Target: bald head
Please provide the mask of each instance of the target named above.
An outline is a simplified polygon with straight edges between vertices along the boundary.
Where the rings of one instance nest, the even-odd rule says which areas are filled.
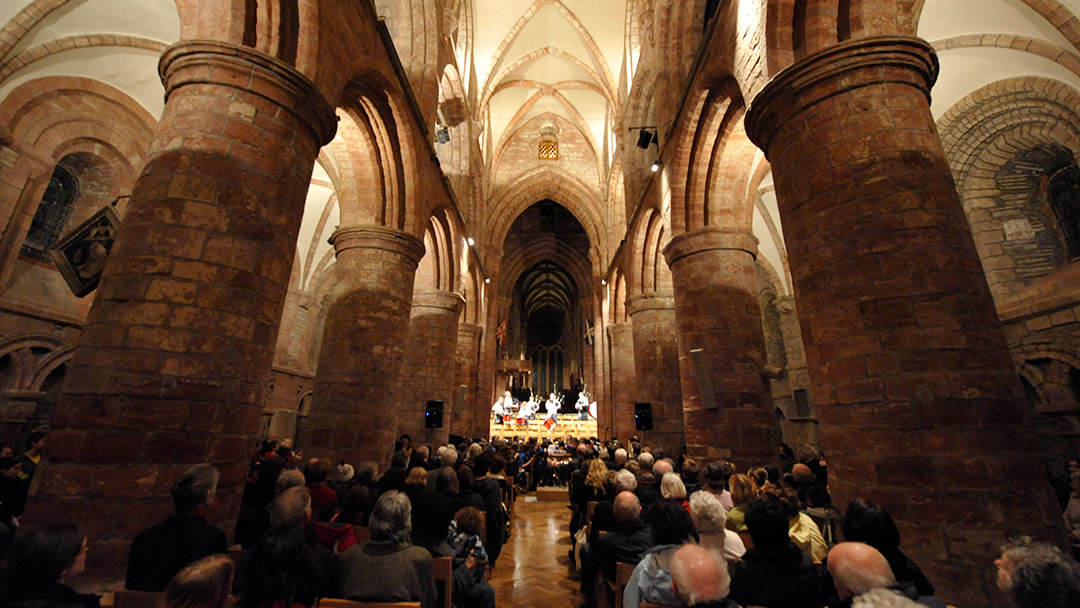
[[[811,484],[815,481],[815,477],[812,471],[807,465],[799,463],[794,465],[791,472],[796,483],[803,484]]]
[[[626,521],[640,518],[641,507],[640,503],[636,495],[629,491],[622,491],[616,497],[614,503],[613,508],[617,521]]]
[[[662,459],[655,462],[652,469],[653,474],[657,479],[662,479],[664,474],[673,472],[673,466],[670,460],[666,459]]]
[[[728,595],[730,580],[726,566],[717,558],[716,554],[696,544],[687,544],[678,549],[673,556],[670,569],[672,580],[673,590],[684,606],[692,606],[696,604],[724,599]]]
[[[883,555],[871,546],[856,542],[843,542],[834,546],[828,555],[828,567],[840,599],[844,599],[865,593],[873,589],[886,588],[896,584],[895,578],[887,561]]]

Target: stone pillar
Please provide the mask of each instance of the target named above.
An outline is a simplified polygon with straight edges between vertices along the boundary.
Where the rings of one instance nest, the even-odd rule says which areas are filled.
[[[332,235],[340,284],[335,289],[327,315],[314,385],[311,414],[303,426],[304,434],[301,445],[305,452],[356,463],[369,460],[388,465],[398,425],[415,270],[424,252],[423,242],[408,233],[390,228],[372,225],[342,228]]]
[[[478,410],[479,402],[477,398],[479,376],[478,372],[480,341],[482,326],[475,324],[459,323],[458,329],[455,361],[456,375],[454,393],[455,397],[453,412],[450,422],[450,433],[464,436],[471,436],[478,416],[482,418],[485,412]],[[464,400],[458,401],[461,385],[466,387]]]
[[[123,570],[131,537],[170,511],[169,489],[186,467],[208,461],[221,469],[218,498],[209,516],[216,523],[232,527],[257,431],[309,181],[318,148],[330,140],[337,126],[334,112],[312,83],[286,64],[247,48],[204,40],[173,44],[161,58],[160,69],[166,89],[166,105],[99,285],[52,420],[49,454],[52,465],[43,470],[39,496],[27,510],[33,521],[77,518],[94,546],[89,575],[115,576]]]
[[[723,457],[732,459],[739,471],[775,460],[776,431],[772,412],[771,390],[762,374],[767,358],[756,289],[755,266],[757,239],[748,233],[731,232],[710,227],[674,236],[663,251],[671,270],[678,330],[679,360],[687,450],[695,458]],[[699,377],[699,364],[705,368],[706,378]]]
[[[633,326],[630,322],[612,323],[607,328],[609,342],[611,391],[610,395],[611,403],[608,411],[612,412],[613,418],[610,423],[615,436],[624,442],[636,434],[634,418],[634,404],[637,394],[634,342]]]
[[[988,563],[1005,531],[1061,540],[1061,519],[1037,456],[1038,448],[1024,394],[1011,361],[973,241],[930,111],[929,93],[939,66],[931,46],[919,39],[880,37],[846,42],[806,58],[778,75],[756,98],[746,120],[748,134],[766,153],[773,169],[803,331],[811,388],[830,465],[830,486],[838,506],[859,495],[883,502],[900,526],[904,547],[938,587],[938,596],[957,605],[998,605],[1003,601]]]
[[[454,383],[456,366],[451,364],[451,356],[456,357],[456,345],[458,337],[458,320],[465,301],[460,294],[445,291],[426,290],[414,293],[408,331],[405,372],[397,435],[408,433],[415,444],[428,443],[434,449],[447,443],[453,419],[453,407],[456,390]],[[425,405],[428,400],[443,401],[443,423],[441,428],[425,429]]]
[[[648,402],[652,404],[654,431],[633,431],[646,445],[661,447],[670,455],[681,449],[685,442],[683,415],[682,387],[679,372],[679,353],[677,343],[677,328],[674,299],[671,293],[653,293],[630,297],[627,302],[627,312],[631,319],[633,357],[637,389],[631,400],[629,426],[634,429],[633,402]]]

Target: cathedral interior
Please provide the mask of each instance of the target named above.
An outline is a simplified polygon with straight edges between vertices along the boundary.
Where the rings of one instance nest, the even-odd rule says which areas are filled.
[[[491,403],[503,393],[589,392],[600,437],[632,437],[635,403],[651,403],[654,425],[644,440],[669,452],[732,460],[740,470],[775,458],[777,442],[827,453],[836,502],[868,494],[889,508],[919,564],[942,581],[965,581],[945,595],[962,606],[992,605],[993,574],[987,559],[1007,535],[1063,539],[1060,512],[1049,481],[1080,448],[1080,0],[9,0],[0,6],[0,442],[19,447],[32,429],[49,429],[47,463],[36,473],[28,517],[42,522],[81,512],[95,548],[94,572],[121,569],[131,537],[167,510],[169,486],[186,466],[209,461],[223,472],[214,516],[226,527],[235,522],[252,445],[268,436],[293,438],[306,455],[385,463],[398,435],[441,446],[450,436],[487,437]],[[425,429],[425,403],[443,402],[443,426]]]

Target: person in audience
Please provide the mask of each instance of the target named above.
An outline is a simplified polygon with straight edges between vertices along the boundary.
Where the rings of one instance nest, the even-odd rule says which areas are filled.
[[[647,485],[654,482],[654,477],[652,472],[652,468],[655,461],[654,456],[647,450],[640,453],[637,460],[641,468],[641,471],[638,475],[638,482],[639,486],[644,484]]]
[[[295,487],[306,487],[307,481],[305,475],[299,469],[291,468],[281,470],[274,484],[274,497],[278,496],[286,490]]]
[[[688,496],[704,488],[701,475],[701,468],[698,462],[692,458],[688,457],[683,462],[681,473],[681,478],[683,482]]]
[[[392,455],[390,467],[383,475],[380,479],[379,484],[380,494],[392,490],[403,491],[405,488],[405,483],[408,471],[406,467],[409,461],[409,454],[403,451],[398,450]]]
[[[802,512],[798,498],[794,490],[786,487],[778,487],[765,493],[785,508],[789,519],[789,535],[793,543],[809,555],[815,564],[821,564],[828,555],[828,547],[817,525],[809,516]]]
[[[343,525],[349,524],[366,527],[371,509],[374,503],[371,489],[367,486],[358,484],[351,487],[345,497],[341,511],[332,518],[331,522]]]
[[[1080,542],[1080,471],[1071,473],[1071,493],[1067,504],[1063,514],[1067,533],[1071,542],[1075,544]]]
[[[748,472],[747,475],[753,479],[758,489],[759,493],[773,487],[769,482],[769,475],[765,468],[760,466],[751,468]]]
[[[172,487],[171,492],[175,512],[164,521],[138,534],[131,545],[127,567],[125,587],[131,590],[157,592],[163,591],[171,578],[185,566],[201,558],[227,551],[228,547],[225,533],[205,520],[207,506],[213,499],[219,476],[218,470],[209,464],[200,464],[188,469]]]
[[[671,572],[672,590],[678,601],[678,605],[697,608],[738,608],[737,604],[728,598],[731,580],[727,570],[721,561],[716,559],[715,554],[697,545],[689,544],[678,549],[674,554],[671,561]]]
[[[617,470],[624,468],[628,460],[628,455],[625,449],[620,447],[614,450],[614,462],[615,466],[614,469]]]
[[[661,480],[661,494],[664,500],[676,503],[689,513],[689,504],[686,489],[678,474],[674,473],[666,473]]]
[[[399,491],[389,491],[378,499],[370,518],[371,540],[350,549],[341,556],[342,577],[341,598],[363,601],[399,602],[420,601],[423,608],[434,608],[436,597],[432,568],[432,556],[428,550],[411,544],[411,505],[407,496]]]
[[[781,477],[781,470],[776,466],[771,464],[767,464],[762,467],[766,472],[768,477],[768,483],[775,487],[775,486],[779,485]]]
[[[843,535],[845,540],[865,543],[875,548],[886,558],[897,581],[913,583],[920,596],[932,596],[935,588],[915,563],[900,550],[900,535],[895,523],[886,510],[872,501],[856,498],[848,506],[844,516]]]
[[[769,608],[808,608],[822,605],[822,595],[817,571],[809,556],[792,543],[788,535],[789,521],[787,510],[772,496],[767,496],[751,503],[746,515],[746,522],[754,546],[748,550],[736,567],[731,590],[731,598],[742,605],[761,606]]]
[[[337,494],[327,483],[333,468],[329,460],[313,458],[308,461],[304,471],[306,486],[311,497],[314,521],[323,522],[328,521],[332,516],[339,503],[339,498]]]
[[[473,487],[475,482],[473,469],[463,464],[458,466],[456,473],[459,490],[452,504],[454,512],[467,506],[472,506],[482,511],[484,510],[484,501]]]
[[[430,453],[430,448],[425,445],[421,445],[413,450],[407,468],[411,471],[413,468],[418,467],[428,470],[430,465],[429,459]]]
[[[734,467],[729,463],[725,461],[714,461],[706,464],[703,468],[702,473],[704,480],[704,485],[703,489],[716,495],[720,500],[725,509],[729,510],[733,508],[734,504],[732,497],[728,488],[728,481],[730,477],[734,472]]]
[[[617,495],[614,502],[614,513],[617,520],[613,530],[599,535],[595,543],[591,543],[582,553],[581,583],[583,595],[590,606],[594,603],[594,589],[597,576],[604,576],[611,580],[615,579],[615,562],[631,563],[635,565],[640,561],[641,557],[652,545],[652,533],[649,527],[641,518],[642,507],[638,499],[632,492],[624,491]]]
[[[732,569],[746,552],[745,545],[738,534],[726,528],[727,514],[719,500],[714,494],[704,491],[698,491],[691,495],[689,503],[691,516],[700,537],[700,544],[705,547],[717,553]]]
[[[945,608],[944,602],[932,597],[919,597],[912,583],[898,583],[885,557],[871,546],[857,542],[842,542],[833,547],[828,556],[828,568],[839,602],[830,602],[830,608],[842,608],[866,602],[860,597],[874,590],[886,590],[922,605],[937,608]]]
[[[19,473],[19,477],[28,489],[37,466],[40,463],[46,443],[48,433],[44,431],[35,431],[30,434],[27,439],[25,444],[26,450],[23,455],[19,457],[22,465]]]
[[[219,554],[204,558],[186,566],[171,579],[165,588],[162,608],[227,608],[230,604],[230,595],[234,574],[234,563],[228,556]]]
[[[446,537],[447,528],[453,518],[454,510],[454,497],[444,492],[453,489],[446,485],[452,478],[453,486],[457,486],[457,476],[451,469],[441,469],[429,475],[424,469],[417,467],[410,474],[410,479],[416,483],[408,483],[406,493],[409,497],[412,508],[412,544],[431,550]],[[428,489],[427,479],[443,476],[442,487],[444,491],[440,492],[436,489]],[[422,479],[424,485],[419,485]]]
[[[353,480],[354,485],[364,485],[377,490],[378,486],[378,463],[371,461],[363,461],[357,468]]]
[[[438,555],[453,558],[452,580],[452,594],[453,604],[460,608],[495,608],[495,592],[484,576],[484,569],[487,562],[487,556],[480,538],[483,527],[480,510],[469,506],[456,512],[447,529],[445,541],[439,545]]]
[[[305,487],[294,487],[286,490],[271,503],[269,510],[270,528],[251,551],[244,554],[238,565],[233,589],[241,596],[239,604],[242,608],[268,608],[276,602],[291,603],[310,607],[316,598],[332,596],[338,586],[338,565],[334,552],[319,543],[311,523],[311,497]]]
[[[24,497],[22,490],[22,484],[17,477],[21,464],[15,456],[0,457],[0,558],[4,555],[14,539],[18,523],[18,516],[22,511],[22,504]]]
[[[997,570],[997,584],[1000,590],[1007,593],[1018,608],[1060,608],[1080,606],[1080,565],[1056,546],[1034,541],[1028,536],[1012,538],[1001,547],[1001,556],[993,562]]]
[[[640,602],[667,605],[677,604],[678,600],[673,594],[670,570],[673,555],[683,544],[700,541],[694,524],[686,510],[678,503],[666,500],[651,506],[646,516],[652,536],[653,546],[642,554],[641,561],[636,565],[624,591],[624,608],[638,608]]]
[[[635,493],[638,481],[629,471],[624,469],[615,473],[610,488],[606,487],[603,499],[598,502],[593,514],[591,536],[587,539],[589,544],[594,544],[601,533],[613,529],[616,523],[616,517],[614,511],[614,497],[625,491]]]
[[[587,469],[583,485],[575,492],[571,502],[574,508],[574,512],[571,521],[570,530],[571,538],[580,529],[588,525],[588,502],[601,502],[606,496],[604,481],[609,470],[601,459],[596,458],[588,461],[586,465]]]
[[[354,484],[355,470],[353,466],[342,460],[332,469],[327,485],[334,490],[339,500],[343,500],[349,490]]]
[[[727,511],[726,525],[728,529],[737,532],[746,532],[745,517],[745,511],[751,502],[756,499],[759,493],[758,486],[750,476],[741,474],[733,474],[730,479],[729,483],[732,501],[734,504],[733,508]]]
[[[64,583],[65,579],[82,573],[85,568],[88,549],[87,538],[74,523],[57,523],[31,533],[16,540],[8,555],[7,579],[0,587],[0,605],[10,608],[99,608],[99,596],[81,594]]]
[[[673,466],[671,462],[665,459],[661,459],[654,462],[651,470],[652,478],[650,483],[638,482],[638,489],[636,493],[642,505],[645,509],[663,499],[660,485],[665,474],[673,472]]]
[[[506,514],[502,505],[502,498],[501,487],[496,479],[487,477],[489,472],[497,457],[488,452],[484,452],[476,458],[474,465],[474,473],[476,477],[473,488],[483,501],[486,518],[486,547],[491,565],[495,564],[500,554],[505,538]]]

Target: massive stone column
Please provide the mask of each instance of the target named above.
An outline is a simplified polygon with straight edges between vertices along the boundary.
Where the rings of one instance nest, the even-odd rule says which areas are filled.
[[[654,431],[632,431],[642,439],[644,444],[662,448],[671,455],[674,450],[680,450],[685,443],[682,392],[679,370],[679,354],[677,342],[677,328],[674,299],[671,292],[634,296],[627,300],[627,312],[631,318],[633,359],[636,372],[636,389],[632,402],[648,402],[652,404]],[[634,429],[633,404],[631,404],[629,426]]]
[[[355,463],[370,460],[387,465],[396,436],[402,392],[415,271],[424,251],[423,242],[406,232],[380,226],[357,226],[338,229],[332,236],[339,280],[328,311],[314,384],[311,415],[303,427],[302,447],[322,455]]]
[[[482,326],[469,323],[459,323],[458,330],[455,361],[456,371],[454,407],[450,425],[450,433],[465,436],[471,436],[478,416],[482,417],[483,412],[478,412],[478,373],[480,342]],[[459,400],[461,386],[466,386],[464,400]]]
[[[708,227],[674,236],[663,251],[671,270],[678,332],[679,360],[687,450],[693,457],[704,458],[719,456],[732,459],[740,471],[774,460],[776,431],[771,410],[771,392],[762,372],[767,360],[755,279],[756,238],[749,234]]]
[[[92,573],[122,573],[131,537],[170,510],[169,490],[184,468],[207,461],[221,468],[221,479],[211,519],[230,527],[235,517],[259,420],[308,185],[318,149],[334,135],[336,121],[333,109],[310,82],[288,65],[244,47],[201,41],[176,43],[161,56],[160,69],[166,89],[166,106],[106,265],[52,421],[48,467],[43,469],[39,495],[27,511],[33,520],[76,519],[93,544]]]
[[[829,480],[837,505],[861,495],[884,503],[899,524],[905,546],[951,604],[982,606],[1002,603],[989,563],[1003,535],[1031,534],[1060,541],[1060,515],[1044,476],[1024,394],[1010,359],[971,234],[931,115],[929,92],[939,69],[932,47],[920,39],[880,37],[847,42],[808,57],[778,75],[755,99],[747,117],[747,132],[771,160],[803,331],[810,381],[831,470]]]
[[[453,419],[453,406],[455,398],[455,361],[458,335],[458,321],[464,300],[460,294],[444,291],[427,290],[414,293],[408,331],[405,372],[397,434],[408,433],[415,444],[428,443],[434,449],[447,443]],[[428,400],[443,401],[443,419],[441,428],[425,429],[425,405]]]
[[[633,413],[637,392],[633,328],[630,322],[612,323],[607,328],[609,342],[611,391],[610,396],[611,402],[608,408],[613,417],[610,424],[615,436],[623,443],[636,434]]]

